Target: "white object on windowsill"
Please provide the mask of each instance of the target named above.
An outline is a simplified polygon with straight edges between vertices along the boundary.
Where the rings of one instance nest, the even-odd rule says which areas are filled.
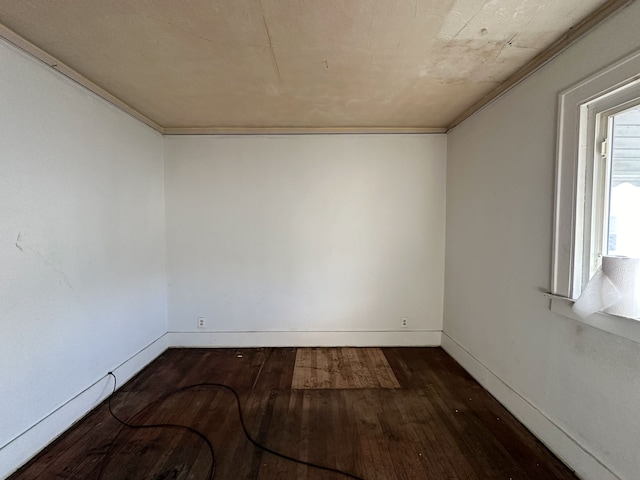
[[[578,322],[635,342],[640,344],[640,320],[622,317],[602,312],[595,313],[585,318],[579,317],[573,310],[574,300],[561,296],[548,293],[544,294],[550,299],[550,310],[555,313]]]
[[[634,319],[640,317],[640,258],[605,256],[602,259],[602,266],[587,284],[582,293],[573,306],[573,310],[580,318],[585,318],[599,311],[615,315]]]

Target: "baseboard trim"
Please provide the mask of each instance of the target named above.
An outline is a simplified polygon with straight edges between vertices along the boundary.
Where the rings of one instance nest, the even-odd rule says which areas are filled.
[[[615,480],[621,480],[620,476],[611,471],[606,465],[584,447],[578,441],[503,380],[466,349],[443,331],[441,347],[453,358],[542,442],[582,479]]]
[[[113,384],[106,374],[29,428],[11,440],[0,448],[0,478],[6,478],[18,469],[103,401],[112,392]],[[156,358],[169,347],[167,333],[158,338],[123,362],[113,368],[112,372],[116,375],[120,386]]]
[[[168,342],[170,347],[198,347],[202,348],[213,347],[223,348],[252,347],[324,347],[347,346],[361,347],[370,346],[440,346],[441,338],[441,331],[415,330],[404,330],[402,331],[275,331],[251,332],[168,332]]]

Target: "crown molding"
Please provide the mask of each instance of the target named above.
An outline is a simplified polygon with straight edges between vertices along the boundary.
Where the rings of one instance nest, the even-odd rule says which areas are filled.
[[[163,129],[164,135],[295,135],[318,134],[437,134],[446,133],[447,129],[439,127],[431,128],[433,127],[203,127],[191,128],[169,127]]]
[[[159,132],[163,134],[163,128],[151,119],[79,73],[75,70],[10,29],[0,23],[0,37],[17,47],[23,51],[57,71],[71,80],[87,89],[113,105]]]

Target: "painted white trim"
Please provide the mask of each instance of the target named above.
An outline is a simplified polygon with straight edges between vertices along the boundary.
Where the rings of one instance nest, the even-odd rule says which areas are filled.
[[[105,372],[104,376],[100,378],[29,428],[0,448],[0,478],[5,478],[19,468],[98,405],[111,394],[113,386],[112,381]],[[112,371],[118,378],[119,387],[140,371],[168,348],[168,340],[167,333],[163,335],[120,364],[114,367]]]
[[[572,307],[575,301],[571,299],[550,294],[546,294],[550,299],[550,310],[557,314],[618,336],[640,343],[640,319],[635,319],[617,316],[601,312],[595,313],[586,318],[581,318],[573,311]]]
[[[341,134],[441,134],[446,133],[447,129],[443,127],[363,127],[352,126],[354,127],[167,127],[163,129],[164,135],[305,135],[330,134],[332,135]]]
[[[169,347],[197,347],[204,348],[215,347],[219,348],[224,347],[325,347],[348,346],[360,347],[369,346],[440,346],[441,338],[441,331],[415,330],[405,330],[401,331],[292,331],[232,332],[168,332]]]
[[[458,343],[446,333],[442,331],[442,348],[452,357],[509,411],[581,478],[586,479],[611,480],[621,480],[622,478],[607,467],[605,463],[590,452],[573,437],[515,389],[492,371],[471,353]]]

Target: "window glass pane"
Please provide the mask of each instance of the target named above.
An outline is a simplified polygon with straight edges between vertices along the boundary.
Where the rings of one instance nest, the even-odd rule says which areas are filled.
[[[609,209],[608,216],[607,254],[636,257],[640,257],[640,106],[636,106],[612,116],[613,126],[612,131]]]

